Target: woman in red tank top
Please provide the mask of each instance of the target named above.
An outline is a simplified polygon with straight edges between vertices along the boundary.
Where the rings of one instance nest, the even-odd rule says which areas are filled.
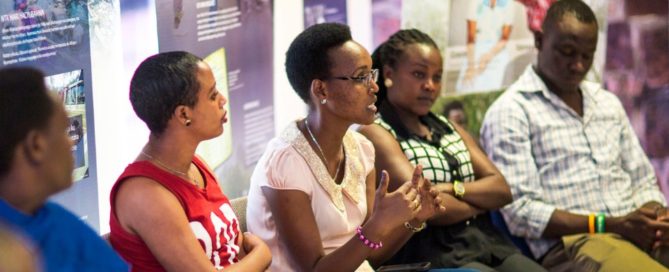
[[[225,106],[227,99],[216,89],[216,82],[211,69],[203,60],[187,52],[167,52],[152,56],[142,62],[133,75],[130,88],[130,99],[134,110],[140,119],[146,123],[151,132],[149,140],[133,163],[129,165],[118,179],[111,191],[110,242],[123,258],[131,264],[133,271],[214,271],[224,269],[234,271],[262,271],[270,264],[271,254],[265,243],[254,235],[247,233],[240,235],[239,222],[212,172],[204,162],[194,154],[199,142],[219,136],[223,131],[223,125],[227,120]]]

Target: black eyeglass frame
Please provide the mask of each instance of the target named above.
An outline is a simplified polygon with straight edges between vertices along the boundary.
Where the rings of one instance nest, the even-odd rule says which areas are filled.
[[[342,76],[330,77],[329,79],[350,80],[361,83],[364,83],[367,87],[371,87],[371,83],[377,81],[378,79],[379,73],[379,69],[372,69],[368,74],[361,76],[356,77],[346,76]]]

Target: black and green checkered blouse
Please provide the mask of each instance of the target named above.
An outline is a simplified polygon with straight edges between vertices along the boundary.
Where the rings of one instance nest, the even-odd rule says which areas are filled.
[[[517,248],[493,227],[489,216],[485,214],[476,216],[450,225],[434,225],[430,224],[422,231],[413,235],[397,253],[383,265],[412,263],[430,261],[433,267],[459,267],[475,261],[488,264],[502,260],[513,254],[517,254]],[[389,103],[384,103],[379,109],[379,117],[375,122],[390,132],[398,141],[404,153],[412,164],[420,163],[424,166],[423,175],[435,183],[459,181],[472,182],[475,178],[470,154],[462,138],[446,118],[432,113],[420,118],[420,121],[430,129],[432,136],[429,140],[409,132],[401,122]]]
[[[382,110],[375,123],[379,125],[391,133],[398,141],[402,150],[412,164],[421,164],[423,167],[423,175],[434,183],[451,182],[457,180],[468,182],[475,180],[470,154],[462,138],[447,119],[442,116],[430,113],[420,119],[432,131],[432,140],[427,140],[426,138],[410,133],[392,111]]]

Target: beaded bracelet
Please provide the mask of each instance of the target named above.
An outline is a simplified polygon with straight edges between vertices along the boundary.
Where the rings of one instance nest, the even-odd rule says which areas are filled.
[[[359,240],[361,241],[367,246],[375,250],[380,248],[384,246],[380,240],[378,243],[373,242],[366,238],[362,232],[362,226],[358,226],[356,229],[356,231],[358,235]]]

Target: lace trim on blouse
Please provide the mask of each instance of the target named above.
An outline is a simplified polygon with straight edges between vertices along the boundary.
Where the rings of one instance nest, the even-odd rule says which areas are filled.
[[[346,156],[344,172],[344,176],[341,184],[336,184],[334,179],[330,176],[324,163],[318,156],[308,142],[302,133],[297,127],[297,123],[293,121],[293,125],[290,126],[282,133],[281,138],[287,142],[304,158],[317,181],[328,194],[336,207],[342,213],[345,209],[343,198],[344,194],[356,204],[360,201],[360,193],[362,189],[361,180],[365,180],[363,168],[357,143],[352,132],[348,131],[345,135],[343,141],[344,151]]]

